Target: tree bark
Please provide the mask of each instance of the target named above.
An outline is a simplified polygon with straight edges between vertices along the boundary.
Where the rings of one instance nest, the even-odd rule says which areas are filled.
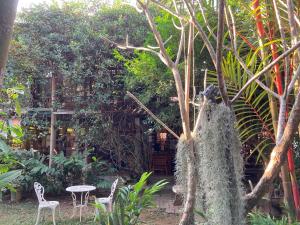
[[[283,134],[277,145],[273,149],[271,153],[271,158],[265,170],[263,175],[258,183],[254,188],[253,191],[246,195],[244,199],[245,203],[246,212],[250,211],[257,203],[260,198],[268,191],[268,188],[278,174],[280,170],[280,168],[283,164],[286,159],[287,152],[292,142],[295,132],[297,131],[300,120],[300,92],[298,92],[294,105],[291,112]]]
[[[0,87],[2,87],[5,68],[8,56],[9,45],[12,33],[14,21],[15,20],[18,2],[18,0],[0,0]]]
[[[196,198],[196,193],[197,175],[196,166],[195,161],[196,163],[196,157],[194,145],[194,141],[195,140],[191,139],[185,142],[188,146],[188,151],[186,152],[187,156],[187,195],[185,201],[184,206],[179,225],[193,225],[194,223],[194,209]]]
[[[216,70],[218,78],[218,84],[221,96],[225,105],[229,105],[229,101],[228,97],[225,83],[224,78],[222,71],[222,61],[223,55],[222,57],[223,49],[223,43],[224,29],[225,1],[223,0],[219,0],[218,9],[219,7],[218,17],[218,21],[217,40],[216,59]]]

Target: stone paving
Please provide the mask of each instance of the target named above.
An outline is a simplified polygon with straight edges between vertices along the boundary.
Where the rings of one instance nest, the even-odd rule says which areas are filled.
[[[165,191],[155,196],[155,200],[158,208],[164,209],[166,213],[180,213],[182,206],[178,206],[174,205],[175,196],[176,195],[172,193],[170,189],[169,191],[171,192],[167,192]]]

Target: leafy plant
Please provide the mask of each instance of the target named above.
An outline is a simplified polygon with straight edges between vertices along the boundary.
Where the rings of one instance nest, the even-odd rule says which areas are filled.
[[[280,219],[277,219],[273,218],[269,215],[267,215],[260,213],[254,212],[256,213],[249,213],[248,216],[250,224],[251,225],[288,225],[286,224],[295,225],[299,225],[300,223],[296,222],[290,223],[288,222],[288,218],[284,216]]]
[[[139,217],[142,211],[147,208],[153,207],[155,204],[153,198],[155,193],[159,192],[167,183],[163,180],[159,181],[150,187],[146,187],[146,184],[151,173],[146,172],[141,175],[139,182],[132,186],[130,185],[119,189],[113,205],[113,211],[109,213],[105,209],[104,205],[99,205],[95,206],[100,210],[100,225],[136,225],[139,221]]]
[[[92,161],[87,167],[86,178],[86,182],[92,184],[98,188],[110,188],[111,186],[111,182],[104,178],[105,175],[110,174],[116,171],[112,164],[107,161],[100,158],[101,157],[96,158],[95,156],[92,157]]]
[[[240,98],[236,100],[232,106],[237,119],[237,129],[244,148],[248,150],[246,153],[249,158],[254,152],[257,156],[257,161],[261,159],[265,160],[267,155],[266,151],[274,145],[275,141],[271,115],[269,105],[268,93],[260,88],[258,84],[254,82],[244,91]],[[238,93],[242,86],[248,81],[249,77],[232,53],[229,52],[226,57],[224,57],[222,66],[229,96],[232,97]],[[262,63],[258,61],[256,53],[251,52],[246,56],[245,61],[249,69],[253,74],[261,69]],[[208,80],[216,85],[217,81],[215,74],[213,72]]]
[[[10,170],[19,162],[12,157],[11,158],[10,151],[11,153],[10,148],[0,137],[0,192],[2,188],[12,188],[11,183],[17,178],[21,175],[21,170]]]

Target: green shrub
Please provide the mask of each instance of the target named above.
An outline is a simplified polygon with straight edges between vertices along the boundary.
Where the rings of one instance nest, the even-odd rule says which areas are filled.
[[[100,158],[92,157],[92,162],[87,165],[86,170],[85,178],[87,183],[92,184],[98,188],[103,188],[108,189],[110,188],[112,183],[103,177],[105,176],[112,173],[116,172],[116,170],[113,166],[112,164],[107,161]]]
[[[9,177],[14,178],[14,180],[11,184],[12,187],[22,187],[23,191],[28,192],[32,191],[34,182],[38,181],[45,187],[45,191],[49,194],[57,194],[61,193],[69,186],[78,184],[87,183],[95,186],[98,188],[110,188],[111,183],[103,178],[105,176],[110,174],[115,171],[110,163],[99,158],[98,159],[94,157],[91,163],[86,163],[86,159],[87,155],[78,153],[71,155],[73,156],[66,157],[61,153],[57,155],[53,156],[53,161],[51,169],[48,165],[48,156],[41,154],[38,152],[30,151],[22,149],[16,149],[8,151],[4,151],[0,149],[0,174],[6,172],[9,170],[16,170],[18,175],[16,180],[16,174],[10,173],[2,179],[8,180]],[[3,186],[1,181],[0,179],[0,185]]]
[[[269,215],[267,215],[260,213],[254,212],[256,213],[249,213],[249,215],[248,216],[250,225],[288,225],[286,224],[293,225],[300,225],[300,223],[296,222],[289,224],[288,221],[287,217],[283,216],[281,219],[277,219],[273,218]]]
[[[167,183],[163,180],[159,181],[150,187],[145,186],[149,177],[151,173],[146,172],[142,174],[140,180],[136,184],[132,186],[130,185],[119,189],[113,205],[113,211],[109,213],[105,209],[104,205],[96,205],[100,212],[100,225],[136,225],[139,221],[139,217],[143,209],[148,208],[155,206],[153,196],[154,198],[154,194],[161,190]]]

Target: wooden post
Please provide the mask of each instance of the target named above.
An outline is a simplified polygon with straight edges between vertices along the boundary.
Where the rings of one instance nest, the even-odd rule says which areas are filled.
[[[49,167],[53,166],[52,165],[52,160],[54,149],[56,145],[56,132],[55,128],[56,118],[56,114],[54,114],[55,110],[55,106],[54,108],[55,103],[56,95],[55,97],[56,87],[56,82],[55,77],[56,76],[52,75],[51,86],[51,103],[52,107],[51,114],[50,131],[50,144],[49,161]]]
[[[136,161],[135,164],[135,172],[139,173],[143,171],[143,169],[145,166],[144,161],[145,163],[145,158],[143,153],[142,142],[142,138],[140,126],[141,126],[140,119],[139,117],[135,117],[133,123],[134,123],[135,133],[133,137],[134,149],[134,153]]]

